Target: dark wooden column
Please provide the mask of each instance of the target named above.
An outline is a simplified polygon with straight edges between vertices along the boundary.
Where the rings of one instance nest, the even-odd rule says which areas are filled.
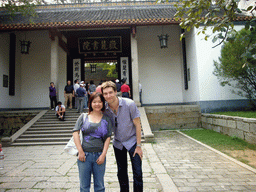
[[[9,95],[10,95],[14,96],[15,94],[15,64],[16,42],[16,35],[13,33],[11,33],[10,36],[10,42],[9,59]]]
[[[186,42],[184,37],[182,40],[183,59],[183,63],[184,75],[184,86],[186,91],[188,88],[188,76],[187,69],[188,71],[187,66],[187,61],[186,46]],[[184,29],[182,29],[181,33],[184,33]]]

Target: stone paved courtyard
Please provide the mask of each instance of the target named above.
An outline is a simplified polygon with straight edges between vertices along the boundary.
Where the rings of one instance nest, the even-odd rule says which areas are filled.
[[[190,139],[175,131],[165,131],[163,132],[155,132],[155,142],[152,144],[143,144],[144,155],[143,162],[143,166],[144,192],[171,191],[169,192],[184,191],[249,191],[251,192],[256,191],[256,169],[250,170],[241,166],[222,155],[217,153],[195,141]],[[78,171],[75,157],[67,155],[63,151],[63,145],[58,146],[41,146],[19,147],[11,147],[3,148],[6,155],[5,162],[5,168],[0,171],[0,192],[12,192],[16,191],[35,192],[43,192],[47,191],[56,192],[60,191],[73,192],[79,191],[79,184]],[[107,155],[107,162],[105,180],[106,191],[113,192],[119,191],[119,186],[116,174],[116,166],[112,144]],[[131,166],[129,162],[130,191],[132,191],[132,175]]]
[[[232,162],[228,159],[191,140],[186,137],[180,135],[179,133],[170,131],[166,132],[154,132],[156,142],[153,147],[165,168],[179,190],[180,191],[247,191],[256,192],[256,174]]]

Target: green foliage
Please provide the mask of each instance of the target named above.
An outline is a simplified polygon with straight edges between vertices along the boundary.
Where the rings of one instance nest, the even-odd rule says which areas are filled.
[[[228,38],[228,41],[223,44],[221,51],[221,56],[218,61],[220,62],[214,61],[215,70],[214,68],[214,75],[216,75],[220,81],[220,84],[223,86],[228,85],[237,88],[233,90],[234,93],[247,98],[251,100],[251,101],[255,101],[256,97],[256,59],[255,55],[256,53],[255,46],[256,42],[255,33],[255,28],[253,26],[247,29],[243,29],[238,32],[232,32]]]
[[[6,9],[10,15],[10,20],[15,14],[16,13],[20,13],[24,16],[29,16],[30,18],[30,22],[32,22],[32,17],[36,17],[37,15],[35,10],[35,6],[40,4],[44,1],[42,0],[2,0],[0,7],[2,7]]]
[[[116,64],[114,63],[97,63],[97,68],[102,68],[103,70],[107,70],[108,72],[107,77],[111,77],[117,79],[118,77],[118,75],[116,71]],[[85,67],[89,67],[90,65],[89,63],[85,65]]]
[[[227,37],[228,32],[234,29],[234,23],[233,23],[236,19],[237,14],[243,13],[238,7],[239,0],[214,0],[216,1],[210,0],[180,0],[175,4],[177,11],[175,15],[175,19],[180,22],[180,26],[188,31],[195,27],[195,28],[199,29],[198,35],[201,33],[205,35],[205,40],[207,40],[210,35],[206,34],[206,30],[210,25],[213,34],[215,33],[213,40],[215,43],[218,39],[222,40],[216,46],[222,44]],[[250,12],[256,10],[256,6],[251,6],[246,10],[243,11]],[[185,35],[184,33],[180,35],[181,40]]]
[[[256,112],[254,111],[228,111],[226,112],[214,112],[211,114],[217,114],[221,115],[234,116],[240,117],[251,118],[256,118]]]
[[[110,64],[106,63],[99,63],[98,65],[104,69],[102,70],[108,70],[107,78],[108,77],[112,77],[116,79],[117,77],[118,79],[118,75],[116,71],[116,65],[113,63]]]
[[[241,139],[235,138],[237,137],[232,137],[216,132],[212,130],[208,130],[204,129],[203,130],[199,129],[201,130],[191,130],[181,131],[188,135],[212,147],[217,149],[218,150],[242,150],[249,149],[256,150],[256,145],[247,143],[247,142]]]

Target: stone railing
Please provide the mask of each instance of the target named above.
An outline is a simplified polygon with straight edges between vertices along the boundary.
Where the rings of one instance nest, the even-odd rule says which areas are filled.
[[[144,107],[147,115],[150,126],[153,132],[161,129],[181,129],[196,128],[200,127],[200,107],[197,105],[168,105],[164,106],[148,106]]]
[[[245,140],[250,143],[256,144],[256,119],[252,118],[247,118],[230,116],[220,115],[202,113],[201,117],[202,127],[202,128],[209,129],[231,136],[235,136],[244,140]]]

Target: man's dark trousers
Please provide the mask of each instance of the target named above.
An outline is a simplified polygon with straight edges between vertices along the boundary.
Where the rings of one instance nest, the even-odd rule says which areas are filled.
[[[118,170],[118,178],[120,186],[121,192],[129,192],[129,186],[128,173],[127,166],[128,168],[127,160],[127,150],[124,146],[122,150],[120,150],[114,147],[114,150],[117,164]],[[134,186],[134,192],[142,192],[143,190],[142,171],[142,162],[139,155],[137,153],[134,158],[133,155],[136,148],[136,143],[128,152],[129,153],[132,165],[133,174]]]

